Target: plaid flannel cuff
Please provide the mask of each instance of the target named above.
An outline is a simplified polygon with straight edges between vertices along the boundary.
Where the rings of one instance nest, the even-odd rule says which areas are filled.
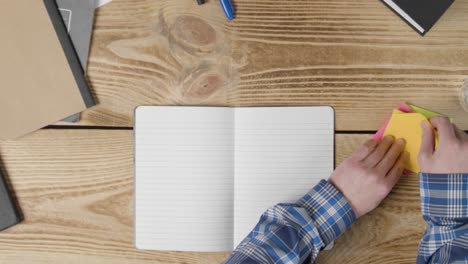
[[[422,215],[429,217],[456,218],[468,218],[468,174],[438,174],[420,173],[420,183],[421,203]]]
[[[356,216],[349,203],[343,195],[331,184],[327,181],[321,180],[311,191],[300,199],[297,203],[298,206],[305,208],[315,223],[315,225],[319,232],[326,246],[332,241],[333,241],[348,229],[353,224],[356,219]]]

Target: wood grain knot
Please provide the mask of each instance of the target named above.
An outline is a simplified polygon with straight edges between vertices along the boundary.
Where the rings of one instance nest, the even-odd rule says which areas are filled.
[[[208,53],[212,52],[215,48],[217,41],[217,33],[213,27],[205,21],[199,18],[192,16],[187,15],[183,15],[176,18],[170,30],[170,34],[172,45],[176,43],[182,47],[185,51],[192,54],[203,53]]]
[[[195,78],[188,86],[183,94],[187,97],[194,99],[206,99],[208,98],[223,88],[225,81],[224,77],[218,73],[214,72],[209,72],[201,75]]]
[[[189,43],[200,46],[205,46],[210,45],[216,42],[216,33],[212,26],[203,20],[199,18],[191,16],[182,16],[177,19],[175,29],[181,38],[183,40]]]

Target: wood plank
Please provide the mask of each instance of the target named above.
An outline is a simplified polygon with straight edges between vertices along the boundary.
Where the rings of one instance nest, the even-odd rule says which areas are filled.
[[[24,223],[0,233],[0,263],[110,263],[218,263],[228,254],[168,253],[137,251],[133,247],[133,131],[95,130],[43,130],[18,141],[2,142],[0,146],[2,160],[10,181],[15,190],[24,215]]]
[[[0,233],[0,263],[62,263],[77,264],[88,263],[113,264],[118,263],[219,263],[230,253],[195,253],[138,251],[133,248],[133,132],[128,130],[105,130],[67,129],[55,130],[50,129],[37,132],[20,140],[0,142],[0,152],[6,174],[14,188],[25,219],[23,223]],[[418,241],[424,227],[419,211],[419,197],[417,177],[413,176],[404,179],[385,202],[374,212],[358,221],[345,235],[338,240],[335,249],[320,256],[319,263],[378,263],[414,263]],[[336,135],[336,160],[338,164],[360,144],[367,139],[369,135]]]
[[[238,15],[232,23],[226,20],[216,0],[197,7],[196,1],[178,0],[115,0],[98,10],[88,72],[93,91],[100,105],[85,113],[81,125],[118,126],[132,127],[133,123],[133,109],[139,105],[212,105],[235,106],[296,105],[331,105],[336,108],[337,130],[376,130],[400,103],[407,101],[450,115],[463,129],[468,129],[468,112],[463,110],[462,89],[464,81],[468,74],[468,1],[456,1],[435,27],[424,37],[420,36],[378,0],[296,0],[279,2],[267,0],[236,0]]]

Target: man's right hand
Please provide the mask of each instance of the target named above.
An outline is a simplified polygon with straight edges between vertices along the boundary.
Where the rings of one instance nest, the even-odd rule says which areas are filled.
[[[430,121],[433,126],[437,129],[439,136],[439,144],[436,150],[435,147],[435,134],[433,130],[426,121],[421,123],[423,131],[421,148],[418,159],[421,170],[420,172],[437,174],[454,173],[468,173],[468,135],[451,123],[449,119],[444,117],[433,117]]]

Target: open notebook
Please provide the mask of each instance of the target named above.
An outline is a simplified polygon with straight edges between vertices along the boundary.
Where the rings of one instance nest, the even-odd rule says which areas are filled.
[[[231,251],[252,230],[264,210],[280,202],[294,202],[305,194],[322,178],[328,178],[334,168],[334,113],[331,107],[266,107],[244,108],[200,107],[137,107],[135,121],[135,244],[138,249],[193,251]]]

